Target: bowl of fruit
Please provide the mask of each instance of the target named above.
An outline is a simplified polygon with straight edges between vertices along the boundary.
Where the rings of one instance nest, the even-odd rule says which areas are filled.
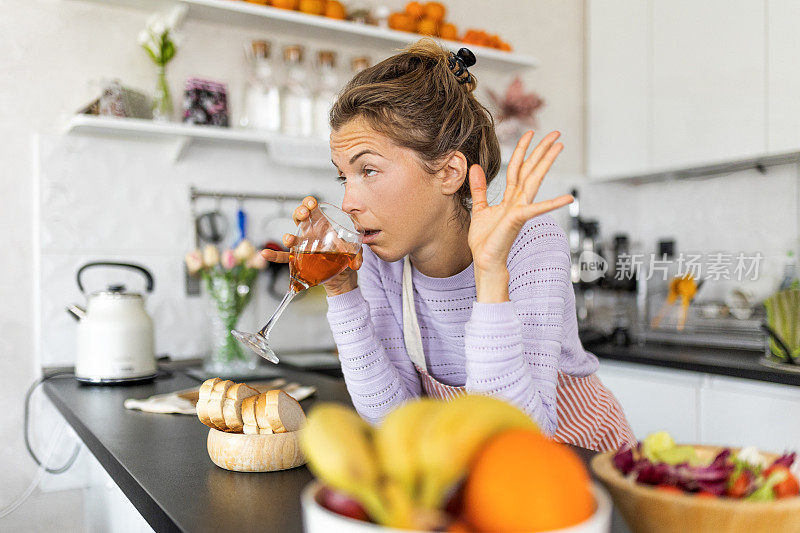
[[[778,454],[762,452],[753,447],[743,448],[679,445],[664,431],[650,435],[635,446],[626,446],[615,452],[609,452],[595,456],[591,464],[592,470],[610,492],[614,502],[632,530],[654,532],[688,531],[707,532],[800,531],[800,487],[794,453]]]
[[[306,533],[400,531],[548,531],[579,533],[608,532],[610,525],[612,505],[609,495],[599,484],[593,483],[580,458],[569,448],[544,436],[527,414],[508,403],[491,397],[467,395],[448,402],[426,398],[408,402],[388,415],[377,428],[362,420],[356,412],[339,404],[319,404],[311,412],[299,439],[310,468],[317,478],[301,494],[304,524]]]

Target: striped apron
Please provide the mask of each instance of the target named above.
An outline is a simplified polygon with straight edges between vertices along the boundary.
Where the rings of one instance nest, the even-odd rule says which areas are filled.
[[[555,441],[597,451],[615,450],[625,443],[636,443],[636,439],[616,398],[604,386],[595,374],[580,379],[558,371],[557,400],[558,428],[553,437]],[[414,301],[411,264],[407,256],[404,260],[402,291],[404,342],[410,358],[420,378],[421,385],[425,395],[433,398],[449,400],[466,393],[466,387],[451,386],[438,381],[428,373]]]

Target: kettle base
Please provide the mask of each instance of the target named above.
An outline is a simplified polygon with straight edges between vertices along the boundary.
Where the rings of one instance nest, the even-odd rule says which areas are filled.
[[[138,384],[145,383],[154,380],[158,374],[156,371],[155,373],[143,376],[123,378],[101,378],[75,377],[76,380],[82,383],[90,385],[115,385]]]

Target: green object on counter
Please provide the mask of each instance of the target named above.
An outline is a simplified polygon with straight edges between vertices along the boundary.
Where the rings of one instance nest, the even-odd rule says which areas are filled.
[[[770,501],[775,500],[774,487],[778,484],[784,481],[787,477],[786,471],[775,471],[767,478],[763,485],[762,485],[746,498],[747,500],[754,501]]]
[[[800,288],[790,288],[775,293],[764,301],[768,324],[784,341],[790,351],[790,356],[793,360],[800,357]],[[769,338],[769,345],[770,353],[775,357],[786,360],[786,356],[783,351],[773,338]]]

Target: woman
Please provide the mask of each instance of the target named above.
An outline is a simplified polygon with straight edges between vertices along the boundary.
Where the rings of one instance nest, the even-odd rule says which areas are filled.
[[[546,136],[525,160],[534,132],[527,132],[520,140],[509,162],[503,201],[493,207],[487,204],[486,189],[501,167],[500,152],[491,116],[473,95],[477,80],[467,70],[475,61],[468,49],[452,55],[431,41],[422,41],[355,76],[340,94],[331,111],[331,154],[345,189],[342,207],[366,229],[362,254],[353,266],[325,284],[329,306],[328,317],[338,349],[345,380],[354,405],[362,417],[374,423],[405,401],[424,394],[445,399],[466,392],[498,396],[524,409],[548,433],[558,440],[597,450],[607,450],[634,439],[619,405],[594,374],[598,360],[582,348],[578,335],[567,242],[562,230],[547,213],[573,201],[569,195],[534,203],[539,184],[562,148],[557,131]],[[309,196],[293,213],[296,223],[306,218],[317,202]],[[264,256],[269,261],[288,261],[288,254],[265,249]],[[286,234],[284,244],[291,248],[296,237]]]

